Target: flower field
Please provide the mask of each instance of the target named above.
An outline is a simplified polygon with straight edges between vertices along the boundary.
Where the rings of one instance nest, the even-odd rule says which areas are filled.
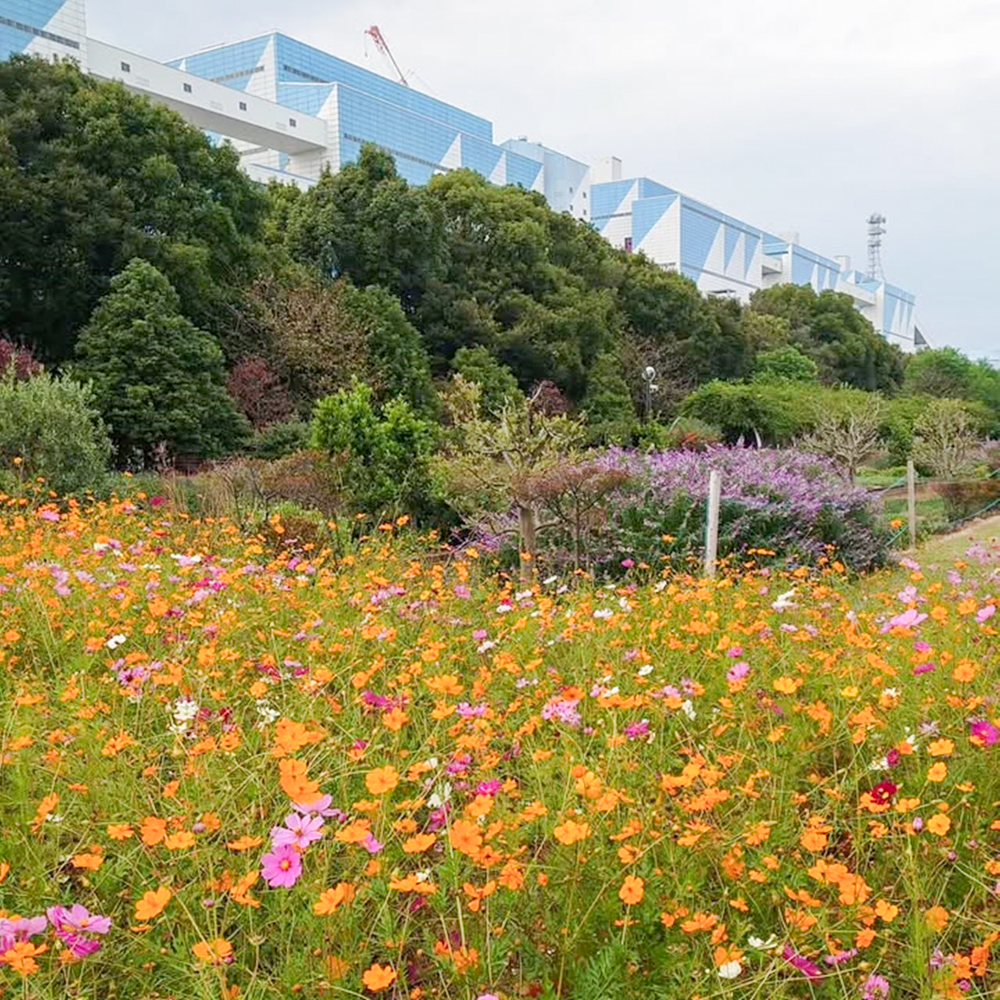
[[[524,591],[497,578],[476,556],[441,558],[387,526],[348,557],[284,542],[279,522],[266,537],[243,537],[231,523],[174,516],[142,498],[96,506],[7,507],[0,517],[0,996],[47,998],[499,997],[916,998],[994,996],[1000,987],[990,952],[1000,940],[1000,716],[997,701],[999,553],[979,548],[954,568],[906,567],[856,582],[832,566],[789,578],[754,569],[711,583],[680,576],[565,589],[554,580]]]

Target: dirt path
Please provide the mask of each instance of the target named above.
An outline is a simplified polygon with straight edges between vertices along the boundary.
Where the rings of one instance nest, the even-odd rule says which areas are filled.
[[[920,545],[914,553],[925,560],[929,559],[948,561],[962,558],[971,544],[976,541],[985,542],[991,541],[1000,546],[1000,515],[995,515],[978,521],[971,522],[958,531],[945,535],[937,536]]]

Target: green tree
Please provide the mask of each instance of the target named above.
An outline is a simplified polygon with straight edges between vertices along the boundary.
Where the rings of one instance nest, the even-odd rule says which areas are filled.
[[[467,382],[478,387],[480,414],[485,417],[497,417],[508,401],[520,401],[524,398],[516,379],[510,369],[496,360],[490,352],[482,345],[471,347],[462,347],[456,353],[452,361],[452,369]]]
[[[234,448],[250,429],[224,388],[225,374],[221,349],[211,336],[197,328],[180,313],[180,299],[164,275],[148,261],[135,259],[117,276],[78,339],[75,376],[93,383],[95,401],[110,427],[119,462],[130,462],[135,455],[147,461],[158,447],[165,446],[171,455],[214,457]]]
[[[415,311],[429,283],[442,275],[446,250],[444,221],[439,205],[421,188],[410,187],[398,174],[391,155],[373,145],[363,145],[358,161],[347,166],[334,175],[326,172],[318,184],[288,207],[286,245],[295,258],[313,265],[329,277],[347,275],[356,286],[380,285],[399,299],[408,315]]]
[[[106,430],[97,411],[89,386],[41,372],[18,380],[12,365],[6,372],[0,373],[0,490],[17,491],[25,483],[43,476],[47,489],[62,493],[98,487],[107,468],[111,447]]]
[[[85,76],[71,64],[16,57],[0,64],[0,329],[34,347],[43,360],[59,362],[71,356],[75,338],[116,275],[134,256],[149,260],[165,274],[178,292],[181,312],[198,325],[223,338],[243,281],[255,270],[259,257],[258,235],[266,206],[265,196],[240,169],[239,158],[231,146],[214,147],[203,134],[172,111],[126,91],[124,87]]]
[[[913,426],[912,458],[917,465],[930,471],[932,475],[947,479],[954,479],[973,474],[976,466],[976,454],[981,441],[975,422],[968,410],[959,400],[937,399],[931,402],[916,420]]]
[[[787,322],[789,342],[817,364],[821,381],[830,384],[844,384],[871,391],[895,392],[902,381],[904,357],[898,347],[889,344],[855,308],[850,296],[829,290],[817,294],[810,286],[780,285],[753,293],[749,309]]]
[[[351,386],[319,401],[314,410],[312,425],[312,444],[332,457],[340,491],[347,495],[357,510],[379,518],[410,514],[419,517],[427,512],[433,503],[430,461],[435,442],[432,426],[417,415],[406,400],[394,399],[377,408],[370,386],[355,380]]]
[[[761,352],[756,355],[754,369],[754,380],[762,381],[787,380],[801,382],[816,382],[818,378],[818,367],[814,361],[792,345],[786,345],[770,351]]]
[[[934,350],[925,350],[909,357],[906,364],[902,390],[907,395],[969,400],[986,406],[993,414],[988,430],[993,434],[1000,433],[1000,371],[985,360],[975,362],[953,347]]]
[[[342,293],[342,304],[355,327],[363,335],[367,352],[366,364],[368,379],[375,388],[378,400],[387,400],[398,397],[405,400],[418,412],[432,414],[436,412],[437,401],[432,382],[429,359],[418,332],[407,318],[398,300],[384,288],[374,285],[360,289],[345,281]]]
[[[623,445],[630,444],[637,428],[637,419],[631,391],[622,374],[621,360],[613,352],[606,352],[598,357],[588,374],[587,388],[581,407],[587,418],[587,426],[590,438],[595,443]]]

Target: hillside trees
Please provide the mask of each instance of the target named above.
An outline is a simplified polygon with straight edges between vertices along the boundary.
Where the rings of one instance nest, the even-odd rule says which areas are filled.
[[[258,237],[267,196],[242,172],[232,146],[214,147],[205,136],[168,109],[127,92],[124,87],[85,76],[71,64],[16,57],[0,64],[0,330],[32,348],[43,361],[60,362],[71,356],[75,338],[116,273],[137,256],[153,263],[177,290],[180,311],[197,326],[223,337],[229,311],[259,259]]]
[[[165,447],[169,455],[211,457],[231,452],[249,428],[224,387],[223,355],[216,341],[180,314],[180,298],[164,275],[148,261],[136,258],[112,280],[109,292],[101,301],[77,343],[77,361],[72,370],[78,379],[92,383],[94,400],[108,425],[117,448],[117,460],[123,464],[138,459],[148,463],[158,448]]]

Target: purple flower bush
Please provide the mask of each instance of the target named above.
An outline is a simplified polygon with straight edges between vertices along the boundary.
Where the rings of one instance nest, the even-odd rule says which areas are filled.
[[[847,486],[827,459],[790,449],[752,449],[717,446],[701,452],[667,451],[645,455],[621,450],[608,452],[603,459],[631,472],[628,485],[617,494],[608,532],[616,544],[615,559],[628,554],[651,563],[665,557],[699,553],[703,548],[710,472],[719,471],[722,483],[718,555],[811,563],[831,555],[859,572],[875,568],[887,560],[890,534],[875,497],[863,488]]]
[[[586,550],[587,566],[615,576],[636,565],[652,567],[696,563],[704,549],[709,475],[715,469],[722,475],[719,541],[719,558],[814,564],[823,557],[837,559],[856,571],[869,571],[887,562],[891,533],[881,514],[878,498],[862,488],[848,486],[827,459],[790,449],[753,449],[712,446],[703,451],[666,451],[646,453],[614,448],[586,461],[624,474],[622,483],[590,510],[585,546],[552,512],[552,504],[543,498],[541,520],[549,529],[540,535],[541,559],[554,567],[568,567],[582,548]],[[515,517],[491,517],[488,528],[480,524],[474,541],[495,551],[502,551],[504,539],[511,539]]]

